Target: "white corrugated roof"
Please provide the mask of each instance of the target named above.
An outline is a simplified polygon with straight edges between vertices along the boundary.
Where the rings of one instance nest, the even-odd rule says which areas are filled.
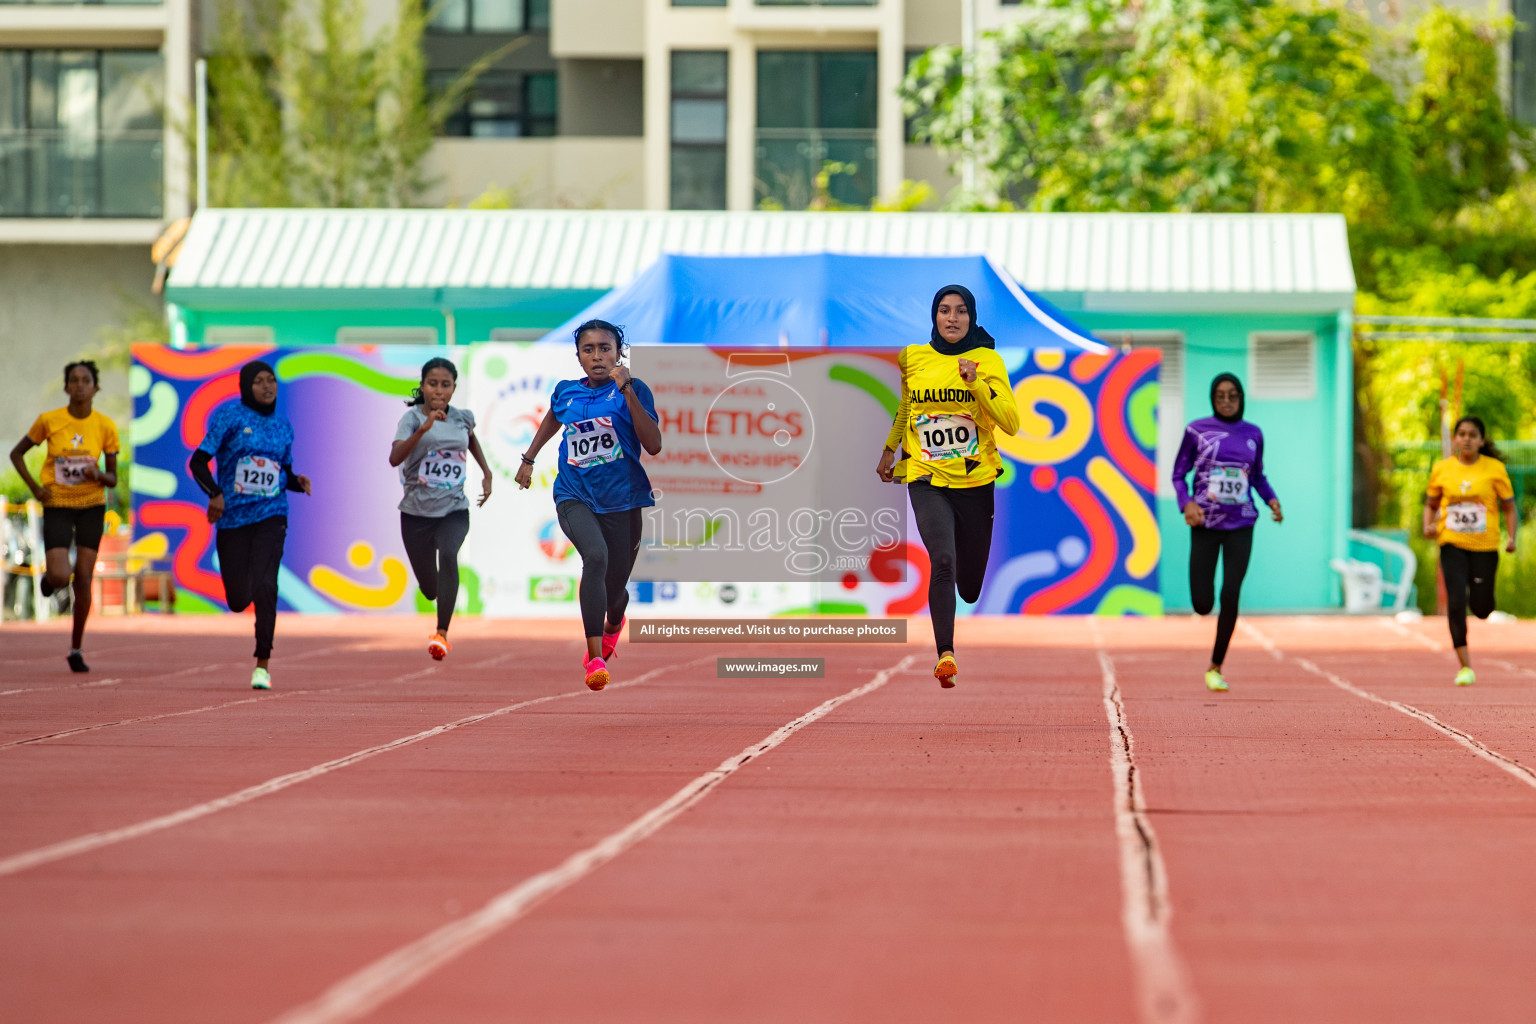
[[[787,254],[820,251],[860,254],[989,254],[1028,289],[1050,293],[1082,293],[1086,308],[1342,309],[1351,307],[1355,289],[1344,219],[1337,214],[1050,214],[691,212],[511,210],[269,210],[219,209],[196,214],[170,281],[173,296],[188,297],[199,289],[606,289],[625,284],[661,254]]]

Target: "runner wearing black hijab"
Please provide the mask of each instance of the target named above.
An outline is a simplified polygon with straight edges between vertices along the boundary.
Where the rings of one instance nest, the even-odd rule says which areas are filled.
[[[973,294],[962,285],[947,285],[935,294],[931,308],[932,333],[928,344],[906,346],[898,358],[902,379],[901,402],[876,471],[887,482],[904,481],[930,565],[928,597],[938,656],[934,674],[944,688],[952,687],[958,672],[953,639],[957,587],[961,599],[973,604],[980,596],[991,546],[995,481],[1004,468],[993,437],[994,429],[1012,435],[1019,429],[1019,414],[1005,364],[994,348],[994,339],[978,324]],[[904,449],[905,458],[897,462],[897,447]]]
[[[271,366],[259,360],[244,364],[239,373],[241,403],[220,405],[209,421],[205,437],[188,464],[193,477],[209,498],[208,521],[217,525],[216,544],[228,608],[235,613],[255,605],[256,665],[251,678],[252,689],[271,690],[270,665],[278,597],[278,578],[287,530],[287,490],[311,493],[310,479],[294,474],[291,466],[293,429],[286,417],[276,413],[277,380]],[[209,470],[210,460],[217,463],[217,480]]]
[[[1192,606],[1198,615],[1208,614],[1215,601],[1215,575],[1219,557],[1224,565],[1216,639],[1204,682],[1210,691],[1225,692],[1229,687],[1220,671],[1237,621],[1240,590],[1251,555],[1254,526],[1260,516],[1250,494],[1254,490],[1270,506],[1272,518],[1278,524],[1283,518],[1278,498],[1263,473],[1263,431],[1243,419],[1245,400],[1241,381],[1231,373],[1221,373],[1212,380],[1210,395],[1214,416],[1193,421],[1186,427],[1172,472],[1175,493],[1187,524],[1191,527],[1190,584]],[[1192,493],[1185,478],[1194,470],[1194,487]]]

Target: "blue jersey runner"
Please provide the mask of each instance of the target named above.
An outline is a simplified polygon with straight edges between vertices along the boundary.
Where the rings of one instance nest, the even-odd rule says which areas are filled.
[[[556,503],[566,500],[579,500],[594,512],[608,513],[655,505],[650,482],[639,460],[641,448],[625,397],[611,381],[595,388],[588,386],[584,378],[557,383],[551,398],[551,409],[562,426],[558,472],[553,495]],[[632,380],[634,394],[649,416],[657,418],[651,390],[640,380]]]

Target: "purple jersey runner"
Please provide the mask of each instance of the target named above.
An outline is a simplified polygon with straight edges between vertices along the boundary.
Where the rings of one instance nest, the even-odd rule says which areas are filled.
[[[1186,427],[1174,465],[1172,475],[1176,499],[1181,510],[1192,500],[1202,509],[1207,528],[1228,530],[1253,526],[1260,514],[1251,497],[1254,491],[1266,504],[1277,497],[1263,473],[1263,435],[1258,427],[1244,420],[1228,422],[1213,416],[1193,421]],[[1195,474],[1193,494],[1185,481],[1192,468]]]

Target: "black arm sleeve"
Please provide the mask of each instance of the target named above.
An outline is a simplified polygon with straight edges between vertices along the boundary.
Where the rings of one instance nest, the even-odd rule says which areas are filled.
[[[189,469],[194,480],[209,498],[223,495],[222,491],[209,468],[212,456],[204,450],[196,450],[189,461]]]
[[[302,492],[303,488],[297,481],[296,477],[291,464],[282,464],[282,468],[285,474],[286,486],[287,491]]]

